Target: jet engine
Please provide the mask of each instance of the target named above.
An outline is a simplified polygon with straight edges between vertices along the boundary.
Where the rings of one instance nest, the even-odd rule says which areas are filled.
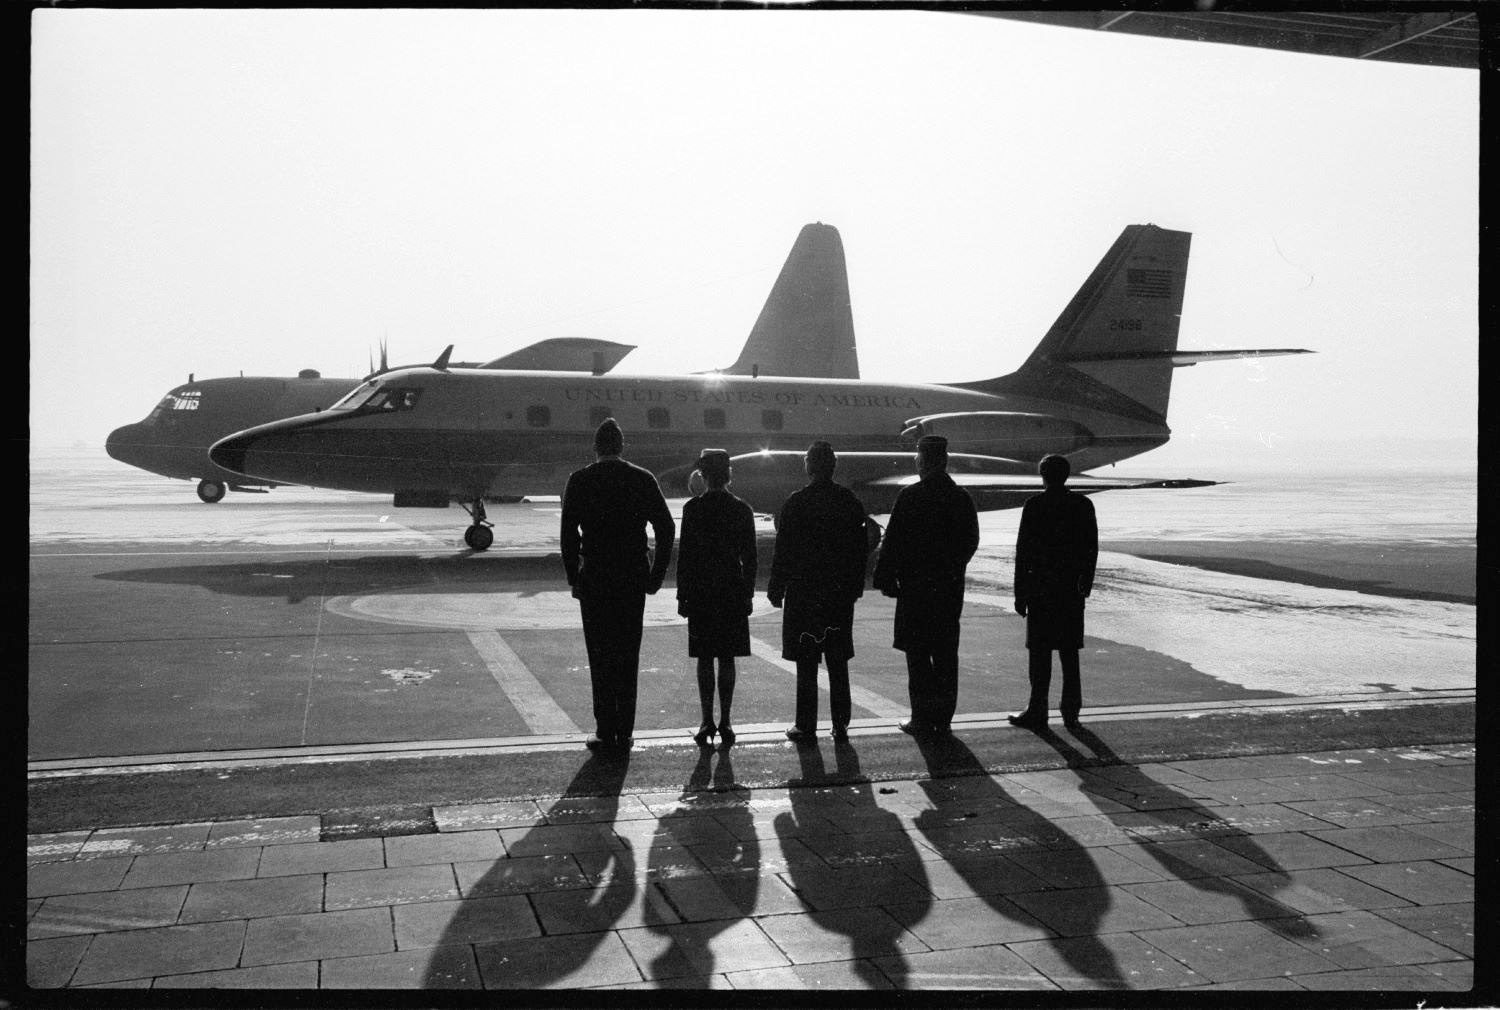
[[[934,414],[908,420],[902,435],[916,439],[926,435],[937,435],[949,439],[950,449],[988,450],[1015,459],[1034,463],[1049,454],[1069,454],[1093,444],[1093,434],[1085,427],[1069,419],[1046,414],[1004,411],[976,411]]]

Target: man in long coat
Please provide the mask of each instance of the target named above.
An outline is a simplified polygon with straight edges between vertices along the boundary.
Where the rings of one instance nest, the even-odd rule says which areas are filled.
[[[1086,496],[1065,489],[1071,466],[1063,455],[1048,455],[1038,464],[1045,490],[1025,503],[1018,533],[1015,567],[1015,610],[1026,619],[1026,645],[1029,655],[1030,700],[1026,709],[1009,717],[1010,722],[1030,729],[1042,729],[1047,721],[1052,651],[1057,651],[1064,678],[1059,709],[1066,725],[1076,726],[1082,705],[1079,656],[1084,634],[1084,601],[1091,594],[1098,554],[1097,526],[1093,504]]]
[[[834,738],[845,738],[852,713],[848,664],[853,655],[852,625],[855,600],[862,595],[869,547],[863,508],[852,492],[832,480],[837,458],[829,442],[814,441],[805,456],[805,469],[811,483],[788,497],[778,517],[776,542],[767,593],[772,606],[783,607],[783,658],[796,663],[796,704],[794,725],[786,730],[787,738],[800,742],[815,736],[817,717],[817,672],[820,659],[826,663],[830,687],[830,713]]]
[[[906,653],[911,718],[899,726],[907,733],[948,734],[957,703],[959,638],[966,566],[980,543],[977,514],[972,498],[947,475],[947,440],[939,436],[926,436],[919,440],[917,462],[920,480],[902,490],[895,501],[872,581],[885,595],[897,598],[893,646]]]
[[[562,500],[561,553],[568,582],[580,604],[591,678],[596,731],[585,744],[592,750],[628,750],[632,743],[645,596],[659,591],[669,567],[676,528],[656,478],[648,471],[622,459],[623,437],[617,422],[611,417],[600,424],[595,435],[596,462],[570,475]],[[648,524],[655,534],[654,559],[649,554],[645,530]]]

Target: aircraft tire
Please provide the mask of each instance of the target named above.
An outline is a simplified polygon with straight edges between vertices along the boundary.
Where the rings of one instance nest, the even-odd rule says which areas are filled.
[[[198,496],[202,502],[209,504],[217,503],[223,499],[227,490],[225,484],[219,481],[204,479],[199,481],[196,490]]]
[[[464,535],[465,543],[475,551],[483,551],[488,549],[493,542],[493,534],[489,527],[478,525],[467,527]]]

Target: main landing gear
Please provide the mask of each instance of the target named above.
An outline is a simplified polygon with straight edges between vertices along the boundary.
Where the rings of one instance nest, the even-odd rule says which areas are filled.
[[[210,504],[216,503],[224,498],[227,488],[223,482],[210,479],[201,479],[197,485],[196,492],[202,502]]]
[[[464,532],[464,541],[473,551],[483,551],[488,549],[493,542],[492,524],[487,521],[483,499],[475,499],[472,507],[461,502],[459,503],[469,514],[473,522]]]

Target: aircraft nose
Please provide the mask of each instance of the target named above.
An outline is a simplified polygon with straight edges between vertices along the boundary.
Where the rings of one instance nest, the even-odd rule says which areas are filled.
[[[147,440],[142,424],[136,423],[119,427],[111,432],[106,441],[106,452],[110,457],[133,466],[139,455],[138,451]]]

